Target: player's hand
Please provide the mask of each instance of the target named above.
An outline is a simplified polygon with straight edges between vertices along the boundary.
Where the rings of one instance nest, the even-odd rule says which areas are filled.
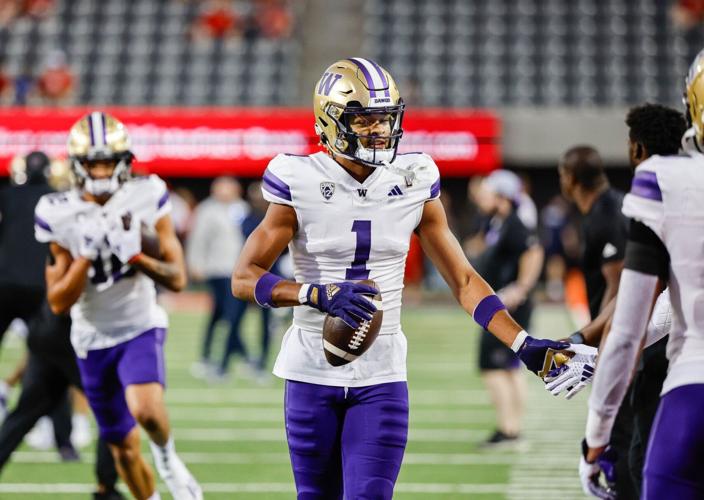
[[[617,456],[615,451],[609,447],[599,454],[597,459],[591,463],[587,461],[588,454],[593,455],[594,450],[591,450],[586,443],[586,439],[582,441],[582,455],[580,459],[579,470],[580,479],[584,494],[606,500],[616,500],[616,493],[614,488],[615,482],[615,464]],[[600,477],[602,472],[606,481],[605,485],[601,482]]]
[[[528,369],[542,378],[546,376],[550,370],[556,367],[558,361],[554,358],[558,351],[568,349],[571,345],[565,342],[561,342],[545,339],[536,339],[528,335],[521,346],[516,353],[519,359],[525,364]]]
[[[141,253],[141,224],[138,218],[126,215],[113,217],[109,221],[107,237],[112,253],[123,263],[128,263],[132,259]]]
[[[372,319],[372,315],[377,309],[368,296],[374,296],[379,293],[377,289],[368,285],[346,282],[340,282],[325,285],[311,284],[308,290],[306,304],[328,314],[338,317],[351,327],[355,329],[359,327],[361,321],[368,321]]]
[[[571,344],[569,350],[576,354],[566,363],[550,371],[544,379],[546,383],[546,389],[552,394],[556,396],[566,390],[566,399],[571,399],[593,381],[598,355],[598,349],[594,347],[581,344]]]
[[[99,256],[101,247],[103,246],[106,236],[106,227],[104,219],[100,218],[92,218],[83,220],[80,224],[79,235],[78,254],[83,257],[91,261],[95,260]]]

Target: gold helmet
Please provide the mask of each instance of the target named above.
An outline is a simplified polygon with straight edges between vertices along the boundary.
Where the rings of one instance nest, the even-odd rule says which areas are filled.
[[[69,133],[68,146],[68,152],[72,170],[76,181],[79,187],[89,193],[95,195],[113,194],[126,181],[130,178],[133,155],[130,149],[130,138],[124,125],[114,117],[104,112],[96,111],[86,115],[73,125]],[[86,168],[86,164],[101,162],[115,162],[115,166],[112,176],[107,179],[93,179]]]
[[[687,108],[687,116],[694,133],[698,149],[704,147],[704,50],[702,50],[695,58],[689,69],[686,81],[686,89],[685,100]]]
[[[314,98],[315,129],[322,143],[333,157],[339,156],[370,167],[377,167],[394,160],[403,131],[401,127],[405,105],[394,80],[388,72],[372,60],[355,57],[337,61],[327,68],[315,87]],[[389,121],[390,133],[383,147],[377,147],[377,135],[359,135],[352,130],[351,119],[361,115],[366,115],[373,118],[377,115]],[[372,140],[370,145],[364,146],[362,139]]]

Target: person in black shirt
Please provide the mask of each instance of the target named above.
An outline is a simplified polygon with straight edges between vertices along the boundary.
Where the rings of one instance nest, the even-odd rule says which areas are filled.
[[[606,176],[600,154],[590,146],[581,145],[570,148],[564,155],[558,167],[561,191],[568,200],[574,203],[581,214],[582,244],[582,268],[586,282],[590,313],[593,321],[617,294],[627,241],[629,220],[621,212],[624,194],[611,187]],[[623,403],[620,408],[612,432],[610,444],[617,453],[615,487],[620,499],[637,499],[636,490],[629,471],[628,456],[632,438],[633,411],[630,405]]]
[[[602,161],[598,152],[590,146],[575,146],[565,153],[558,169],[562,193],[567,199],[575,204],[582,216],[581,224],[582,234],[582,267],[585,277],[590,314],[593,320],[616,294],[624,259],[629,220],[621,213],[624,194],[610,186],[603,169]]]
[[[74,351],[70,343],[70,333],[71,321],[68,316],[57,316],[52,313],[46,300],[40,306],[39,312],[29,321],[27,342],[29,353],[27,364],[22,380],[22,391],[15,407],[8,415],[0,427],[0,472],[4,467],[13,453],[40,417],[46,414],[51,413],[64,404],[69,386],[81,387],[81,381]],[[98,481],[98,490],[92,497],[97,500],[118,500],[124,498],[115,488],[117,474],[112,456],[105,442],[99,439],[96,444],[96,466],[95,470]]]
[[[476,202],[482,212],[488,217],[484,240],[486,247],[473,263],[478,271],[495,290],[514,318],[522,325],[529,325],[533,309],[531,292],[540,275],[543,261],[543,251],[534,232],[528,229],[520,217],[518,209],[522,188],[521,180],[512,172],[501,170],[493,173],[483,180],[478,190]],[[525,393],[524,382],[519,367],[519,361],[512,351],[485,330],[481,334],[479,364],[483,381],[488,389],[497,412],[497,430],[482,446],[487,447],[516,441],[519,436],[524,407]]]
[[[0,305],[0,343],[9,325],[17,317],[27,323],[43,301],[45,294],[44,266],[48,253],[47,245],[39,244],[34,237],[34,209],[40,197],[52,191],[47,181],[49,158],[43,152],[32,152],[25,159],[26,166],[23,174],[25,182],[21,184],[8,186],[0,191]]]

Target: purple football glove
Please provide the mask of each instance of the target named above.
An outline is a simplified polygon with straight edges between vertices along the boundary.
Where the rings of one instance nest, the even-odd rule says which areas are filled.
[[[552,369],[555,368],[553,358],[555,351],[566,349],[571,345],[566,342],[559,342],[546,339],[536,339],[528,335],[521,346],[516,352],[517,356],[526,366],[531,371],[542,378]]]
[[[348,282],[339,282],[325,285],[311,284],[307,294],[307,300],[306,304],[323,312],[342,319],[346,324],[355,329],[359,327],[361,321],[370,321],[373,313],[377,310],[370,298],[380,293],[377,289],[367,285]]]
[[[584,493],[590,496],[606,500],[616,500],[615,486],[616,474],[615,465],[617,458],[617,452],[608,446],[594,463],[590,463],[586,461],[586,454],[588,447],[585,439],[582,442],[582,455],[579,468],[580,479]],[[603,473],[607,485],[602,484],[599,476]]]

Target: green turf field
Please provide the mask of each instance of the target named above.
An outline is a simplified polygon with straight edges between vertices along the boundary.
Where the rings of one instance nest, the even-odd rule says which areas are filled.
[[[408,448],[397,485],[395,499],[567,499],[582,498],[576,467],[586,411],[586,393],[569,402],[551,397],[537,380],[527,373],[529,392],[524,444],[517,450],[482,452],[475,446],[493,430],[493,413],[475,368],[477,343],[475,326],[458,307],[407,307],[402,324],[409,339],[408,365],[411,406],[411,425]],[[236,366],[232,380],[213,386],[193,378],[188,369],[197,357],[204,315],[177,312],[171,315],[172,325],[167,345],[168,387],[167,397],[178,450],[202,485],[207,499],[289,499],[294,497],[293,480],[289,465],[282,420],[282,383],[273,379],[266,386],[239,375]],[[92,448],[82,450],[83,464],[60,464],[54,452],[38,452],[22,446],[0,477],[0,500],[87,498],[92,488]],[[537,310],[532,331],[536,335],[555,338],[573,329],[562,308],[542,307]],[[22,342],[10,337],[3,348],[0,372],[4,376],[22,352]],[[247,315],[245,326],[247,343],[255,346],[258,316],[252,307]],[[163,498],[170,498],[161,484]],[[273,341],[277,351],[280,336]]]

